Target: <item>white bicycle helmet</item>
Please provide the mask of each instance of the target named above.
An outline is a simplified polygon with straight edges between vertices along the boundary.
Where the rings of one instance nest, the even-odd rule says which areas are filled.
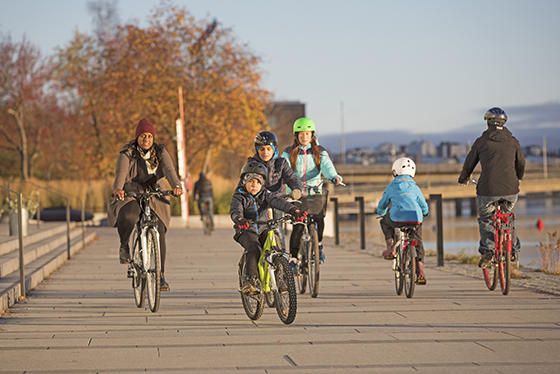
[[[415,176],[416,166],[414,162],[409,158],[405,157],[397,159],[392,166],[392,170],[393,176],[406,175],[413,177]]]

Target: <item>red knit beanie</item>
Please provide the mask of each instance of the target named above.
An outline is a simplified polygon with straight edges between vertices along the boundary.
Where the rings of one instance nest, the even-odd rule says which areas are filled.
[[[145,119],[141,119],[138,124],[136,129],[135,138],[137,138],[142,134],[147,133],[151,133],[154,138],[155,136],[155,130],[153,126]]]

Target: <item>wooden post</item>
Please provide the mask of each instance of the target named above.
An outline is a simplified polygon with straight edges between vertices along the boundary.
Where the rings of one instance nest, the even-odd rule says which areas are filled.
[[[443,228],[442,205],[442,194],[430,194],[429,196],[430,200],[434,200],[436,203],[436,222],[437,244],[437,260],[438,266],[444,266],[444,259],[443,236]]]
[[[361,249],[365,249],[365,224],[364,203],[364,197],[360,196],[361,197],[355,197],[355,201],[359,202],[358,203],[359,209],[359,213],[358,217],[360,226],[360,247]]]
[[[334,219],[335,241],[335,245],[339,245],[340,241],[339,240],[339,224],[338,205],[338,198],[334,197],[336,198],[330,198],[330,201],[334,203]]]

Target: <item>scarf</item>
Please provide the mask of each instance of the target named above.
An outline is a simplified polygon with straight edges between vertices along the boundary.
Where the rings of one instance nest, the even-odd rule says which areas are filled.
[[[151,145],[153,146],[149,149],[145,151],[140,147],[137,147],[138,150],[142,158],[145,160],[148,174],[155,174],[157,168],[159,164],[159,161],[156,154],[154,147],[154,145]]]

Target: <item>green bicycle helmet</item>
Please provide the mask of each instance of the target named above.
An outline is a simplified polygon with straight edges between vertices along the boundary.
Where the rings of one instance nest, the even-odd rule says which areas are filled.
[[[315,125],[314,123],[311,119],[303,117],[298,119],[294,122],[293,129],[293,133],[295,134],[299,132],[308,131],[315,132]]]

